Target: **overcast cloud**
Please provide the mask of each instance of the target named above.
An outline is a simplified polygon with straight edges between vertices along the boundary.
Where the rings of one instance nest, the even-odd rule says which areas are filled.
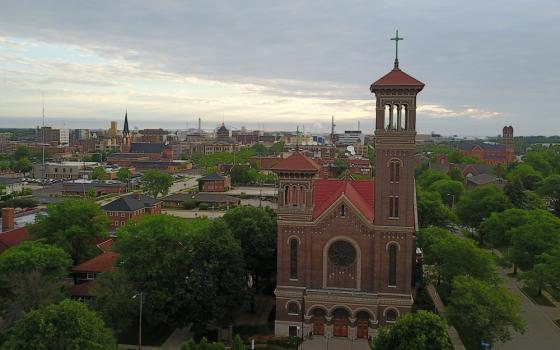
[[[503,125],[513,125],[517,134],[560,134],[557,90],[560,85],[560,5],[557,0],[437,1],[208,1],[115,1],[20,1],[0,1],[0,127],[20,127],[38,124],[43,91],[51,124],[66,127],[105,126],[107,120],[121,119],[126,107],[132,123],[141,127],[160,126],[170,128],[193,126],[197,117],[202,117],[206,127],[213,127],[222,120],[234,127],[245,125],[252,128],[263,122],[266,129],[289,128],[304,124],[308,130],[326,131],[332,114],[341,129],[356,127],[358,120],[365,131],[372,131],[374,98],[369,92],[369,84],[391,69],[394,56],[394,43],[389,40],[396,28],[405,39],[399,46],[401,68],[425,83],[426,87],[419,97],[418,127],[421,132],[436,131],[446,134],[477,135],[496,135]]]

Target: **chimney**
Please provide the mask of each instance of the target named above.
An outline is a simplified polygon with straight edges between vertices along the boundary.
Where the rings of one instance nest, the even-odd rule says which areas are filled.
[[[2,231],[6,231],[11,230],[15,228],[14,217],[14,208],[2,208],[1,212],[2,216]]]

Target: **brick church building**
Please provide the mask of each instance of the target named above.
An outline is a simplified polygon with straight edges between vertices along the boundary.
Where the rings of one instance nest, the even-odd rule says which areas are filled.
[[[415,254],[415,234],[417,222],[414,168],[416,125],[416,96],[423,89],[424,84],[402,71],[396,58],[394,69],[371,85],[370,89],[376,98],[376,160],[375,181],[363,181],[318,178],[320,167],[310,159],[297,152],[277,164],[273,169],[278,176],[278,218],[276,312],[275,332],[277,336],[301,335],[301,326],[306,337],[311,334],[316,336],[358,338],[366,339],[374,335],[379,326],[393,323],[401,315],[410,312],[413,302]]]
[[[478,158],[488,165],[495,165],[499,164],[504,165],[515,161],[516,159],[514,148],[514,138],[513,133],[514,131],[512,126],[504,126],[502,132],[502,144],[480,143],[462,142],[458,144],[458,148],[465,156]]]

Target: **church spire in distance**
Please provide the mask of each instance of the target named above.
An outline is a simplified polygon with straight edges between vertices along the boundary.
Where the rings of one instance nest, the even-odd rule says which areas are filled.
[[[125,119],[123,129],[123,136],[128,136],[130,134],[129,129],[127,114],[127,109],[125,112]]]
[[[394,64],[394,68],[395,70],[399,70],[398,51],[398,43],[400,40],[404,40],[404,38],[398,36],[398,28],[396,31],[396,34],[394,38],[390,38],[390,40],[394,40],[396,45],[395,59]]]

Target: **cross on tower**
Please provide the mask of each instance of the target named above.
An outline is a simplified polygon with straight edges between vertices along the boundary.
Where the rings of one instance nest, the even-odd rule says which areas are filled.
[[[395,69],[399,69],[398,54],[398,41],[403,40],[405,39],[401,37],[400,38],[398,34],[398,30],[396,30],[396,35],[394,38],[390,38],[390,40],[394,40],[396,45],[396,56],[394,66]]]

